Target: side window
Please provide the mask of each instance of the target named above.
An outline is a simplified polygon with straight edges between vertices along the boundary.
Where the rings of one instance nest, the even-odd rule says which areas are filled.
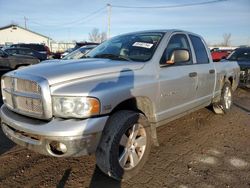
[[[18,53],[19,52],[15,49],[12,49],[7,52],[12,55],[17,55]]]
[[[22,54],[27,55],[33,55],[32,51],[31,51],[27,49],[23,49],[22,52]]]
[[[166,61],[171,59],[171,57],[175,49],[176,50],[180,49],[182,50],[186,50],[188,51],[190,56],[189,61],[185,62],[180,62],[175,64],[180,65],[192,64],[191,52],[189,43],[187,38],[186,35],[182,34],[177,34],[172,36],[167,46],[161,59],[161,64],[166,64]]]
[[[32,51],[26,51],[26,53],[33,56],[34,54],[34,52]]]
[[[24,55],[26,55],[25,51],[21,49],[19,49],[19,54]]]
[[[195,52],[197,63],[198,64],[204,64],[209,63],[209,60],[206,49],[202,41],[199,37],[193,35],[189,35],[190,38]]]

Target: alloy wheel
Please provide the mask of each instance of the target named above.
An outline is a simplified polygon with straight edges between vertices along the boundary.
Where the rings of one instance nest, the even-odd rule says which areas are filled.
[[[147,137],[146,132],[143,126],[139,124],[134,124],[131,128],[127,130],[125,134],[123,134],[121,140],[120,139],[119,154],[119,160],[118,158],[121,167],[125,170],[129,170],[133,168],[139,163],[143,156],[146,148],[147,141]]]

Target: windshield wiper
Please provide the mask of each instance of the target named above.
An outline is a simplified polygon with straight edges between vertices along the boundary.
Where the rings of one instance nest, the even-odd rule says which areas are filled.
[[[130,58],[124,56],[111,54],[100,54],[93,57],[94,58],[106,58],[114,60],[119,60],[132,61]]]

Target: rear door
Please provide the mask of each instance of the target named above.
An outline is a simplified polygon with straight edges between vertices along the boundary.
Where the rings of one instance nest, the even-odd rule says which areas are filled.
[[[193,107],[193,100],[195,100],[196,93],[197,77],[196,73],[194,69],[193,60],[190,46],[187,35],[183,33],[178,33],[173,35],[172,35],[166,47],[165,51],[162,57],[160,71],[159,75],[160,91],[160,105],[159,103],[160,108],[159,119],[160,121],[165,119],[176,115],[186,111]],[[182,62],[171,65],[166,65],[164,61],[175,49],[185,49],[189,51],[191,56],[189,62]]]
[[[208,54],[209,53],[208,49],[207,49],[204,41],[198,36],[190,34],[189,36],[195,53],[195,67],[197,74],[198,82],[196,90],[196,101],[197,105],[202,105],[211,102],[213,95],[215,83],[215,74],[216,74],[213,62],[210,62]]]

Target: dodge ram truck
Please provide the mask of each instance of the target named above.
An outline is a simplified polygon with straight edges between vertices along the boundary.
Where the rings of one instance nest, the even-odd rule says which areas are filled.
[[[47,63],[34,65],[2,75],[2,93],[4,103],[1,108],[1,123],[3,131],[9,139],[18,144],[39,153],[56,157],[71,157],[92,154],[96,154],[96,162],[98,166],[104,173],[117,180],[126,180],[136,175],[146,162],[150,152],[151,145],[158,145],[156,128],[163,125],[186,114],[207,106],[211,106],[217,114],[226,114],[232,105],[232,93],[238,86],[240,70],[237,62],[213,62],[209,50],[202,37],[194,33],[178,30],[154,30],[125,34],[111,38],[88,53],[83,59],[75,60],[66,60],[60,63]]]

